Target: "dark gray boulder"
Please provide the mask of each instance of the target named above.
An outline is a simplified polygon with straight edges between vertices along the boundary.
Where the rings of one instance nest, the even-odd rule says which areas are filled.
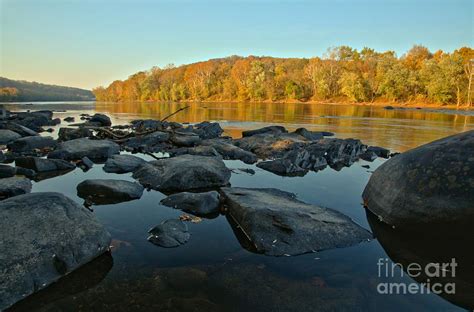
[[[16,140],[8,144],[7,146],[10,151],[17,153],[29,153],[36,149],[42,150],[45,149],[52,149],[56,147],[57,143],[52,137],[34,136],[30,136],[28,137],[24,137]]]
[[[221,157],[221,156],[212,146],[208,146],[201,145],[194,147],[183,147],[170,150],[167,152],[172,156],[176,156],[188,154],[191,155],[206,156]]]
[[[207,192],[201,193],[196,193],[184,192],[173,194],[161,200],[161,204],[167,206],[182,210],[189,213],[199,216],[207,215],[211,214],[215,214],[219,212],[220,196],[218,192],[214,191]]]
[[[212,157],[188,155],[183,155],[175,157],[152,161],[142,165],[133,173],[133,177],[146,187],[163,191],[184,191],[194,189],[213,188],[227,185],[229,181],[231,174],[230,170],[226,167],[222,159],[216,157]]]
[[[68,123],[73,122],[75,121],[75,117],[69,116],[70,117],[65,117],[63,120],[66,122],[70,122]]]
[[[148,231],[150,235],[147,240],[154,244],[159,246],[168,248],[177,247],[184,244],[189,240],[190,236],[187,225],[180,220],[174,219],[169,219],[156,226]]]
[[[387,149],[382,147],[374,146],[370,146],[367,148],[367,152],[371,152],[378,156],[379,157],[388,159],[390,155],[390,150]]]
[[[56,159],[75,160],[87,157],[93,160],[104,160],[115,154],[119,154],[120,150],[119,145],[114,142],[107,140],[91,140],[87,138],[82,138],[61,142],[56,150],[48,154],[48,158]]]
[[[345,166],[349,166],[359,159],[359,155],[366,151],[366,146],[362,144],[360,140],[354,139],[348,138],[350,139],[325,139],[318,141],[319,146],[318,149],[324,149],[326,154],[325,155],[327,162],[330,166],[341,165]]]
[[[0,129],[0,145],[5,145],[22,137],[21,135],[13,131],[6,129]]]
[[[201,138],[196,134],[192,133],[178,132],[174,132],[170,137],[170,142],[175,145],[177,146],[184,147],[192,147],[200,144],[201,142]]]
[[[421,146],[391,158],[374,171],[362,195],[366,207],[386,223],[398,227],[416,228],[424,225],[434,228],[448,226],[454,224],[464,224],[472,226],[474,219],[474,130],[443,138]]]
[[[288,159],[277,159],[275,160],[263,161],[256,164],[256,166],[267,171],[269,171],[278,175],[285,176],[303,176],[309,171],[306,169],[304,169],[296,165]]]
[[[26,157],[20,157],[15,159],[15,165],[21,167],[31,169],[37,172],[41,172],[67,170],[71,170],[75,168],[75,165],[67,161],[59,159],[46,159],[38,157],[32,157],[28,156]]]
[[[210,146],[214,148],[224,159],[233,160],[240,160],[248,164],[253,164],[258,160],[256,155],[251,152],[244,150],[241,148],[236,146],[225,140],[219,139],[209,139],[211,140],[206,140],[202,142],[203,145]]]
[[[261,128],[252,130],[247,130],[242,132],[242,137],[249,137],[258,134],[270,133],[274,134],[287,133],[288,131],[282,126],[269,126]]]
[[[169,139],[169,133],[160,131],[156,131],[146,135],[140,136],[136,136],[128,139],[121,145],[125,148],[129,150],[139,150],[153,152],[163,151],[166,149],[165,144]]]
[[[15,132],[19,134],[23,137],[30,136],[37,136],[38,134],[37,132],[32,130],[33,129],[28,128],[17,123],[12,121],[4,121],[0,122],[0,129],[7,129]]]
[[[111,126],[111,121],[109,117],[103,114],[97,113],[90,118],[89,122],[93,123],[97,123],[101,125],[99,126]]]
[[[304,203],[296,199],[294,194],[274,189],[221,188],[231,219],[242,230],[250,241],[256,252],[274,256],[295,255],[318,251],[332,248],[347,247],[371,239],[372,235],[366,230],[356,224],[348,217],[334,210]]]
[[[32,185],[31,181],[27,178],[21,177],[11,177],[7,178],[0,179],[0,199],[2,199],[29,193],[31,192]]]
[[[126,173],[135,171],[138,167],[146,162],[145,160],[139,157],[131,155],[114,155],[107,160],[103,168],[104,172],[115,173]]]
[[[63,276],[87,263],[108,250],[111,240],[110,236],[104,228],[95,218],[93,213],[61,194],[57,193],[32,193],[11,198],[0,202],[0,226],[1,230],[0,251],[0,271],[2,275],[0,282],[0,310],[6,309],[15,303],[53,283]]]
[[[77,195],[82,198],[87,200],[95,204],[109,204],[116,203],[138,199],[142,196],[144,188],[137,183],[123,180],[103,179],[89,179],[78,184],[77,189]]]
[[[92,131],[90,129],[81,127],[77,128],[64,128],[64,127],[59,129],[58,136],[58,140],[61,141],[67,141],[75,139],[88,137],[92,137],[93,135]]]
[[[251,152],[261,159],[280,158],[289,151],[296,149],[303,145],[307,144],[308,140],[297,134],[277,133],[267,132],[269,133],[256,134],[233,141],[234,144],[244,150]]]
[[[3,164],[0,164],[0,179],[5,178],[13,177],[16,173],[16,168],[12,166]]]
[[[198,134],[201,139],[212,139],[220,137],[221,135],[224,131],[218,123],[213,122],[213,123],[206,121],[193,125],[193,132],[197,134]]]
[[[83,156],[80,161],[76,163],[77,167],[81,168],[84,172],[89,170],[93,168],[94,164],[93,161],[86,156]]]
[[[322,132],[320,132],[310,131],[304,128],[298,128],[293,132],[300,135],[311,141],[316,141],[322,139],[324,137]]]
[[[10,117],[13,118],[15,122],[21,125],[37,132],[41,131],[43,126],[49,126],[57,124],[57,121],[52,121],[53,111],[44,110],[43,111],[27,112],[16,112]]]

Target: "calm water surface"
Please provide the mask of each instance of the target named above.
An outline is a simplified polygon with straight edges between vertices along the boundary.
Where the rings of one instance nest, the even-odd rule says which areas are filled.
[[[26,309],[40,309],[44,311],[99,311],[104,310],[131,311],[405,311],[459,311],[461,308],[434,294],[379,295],[376,286],[385,279],[378,277],[377,259],[396,255],[401,246],[375,240],[351,247],[292,257],[271,257],[252,253],[244,248],[224,215],[197,223],[188,223],[191,237],[188,243],[178,248],[164,249],[146,241],[148,229],[167,219],[179,217],[183,212],[158,204],[165,195],[156,191],[149,191],[139,200],[111,205],[93,206],[96,216],[106,227],[113,237],[112,259],[105,258],[75,274],[63,285],[26,303]],[[219,121],[228,136],[239,137],[243,129],[257,128],[270,124],[283,124],[289,129],[304,127],[313,130],[331,131],[341,138],[353,137],[361,139],[365,144],[382,146],[401,152],[438,138],[474,128],[474,116],[470,112],[430,111],[413,109],[397,110],[386,110],[382,108],[345,105],[277,104],[232,104],[82,103],[15,105],[16,109],[55,109],[55,117],[75,116],[78,123],[80,113],[100,112],[111,116],[114,124],[124,124],[134,119],[161,118],[184,106],[191,106],[169,120],[192,123],[206,120]],[[281,177],[238,161],[225,161],[228,168],[251,168],[257,172],[253,176],[236,170],[232,175],[231,186],[254,187],[272,187],[296,193],[300,200],[338,210],[352,218],[363,227],[371,229],[361,202],[361,194],[371,174],[384,161],[378,159],[372,163],[361,161],[338,172],[328,168],[317,173],[311,172],[303,177]],[[130,174],[107,174],[102,169],[103,165],[97,164],[93,169],[85,173],[78,169],[68,174],[33,184],[33,192],[50,191],[60,192],[81,203],[81,199],[76,195],[76,185],[85,179],[102,178],[133,180]],[[415,281],[406,277],[395,277],[390,280],[411,283]],[[370,165],[370,169],[363,168],[362,165]]]

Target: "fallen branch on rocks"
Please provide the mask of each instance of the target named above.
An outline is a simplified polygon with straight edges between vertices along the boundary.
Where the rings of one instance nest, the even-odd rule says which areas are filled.
[[[167,120],[169,118],[180,112],[189,108],[189,106],[187,106],[182,108],[181,108],[174,112],[166,116],[162,119],[161,118],[161,122],[163,122]]]

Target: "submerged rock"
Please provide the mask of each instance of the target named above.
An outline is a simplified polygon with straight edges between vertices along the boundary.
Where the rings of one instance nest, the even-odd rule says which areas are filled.
[[[290,255],[295,255],[322,250],[350,246],[369,239],[373,236],[369,232],[356,224],[348,217],[334,210],[304,203],[296,199],[294,194],[274,189],[226,188],[222,188],[228,208],[228,213],[233,221],[239,226],[254,246],[257,252],[275,256]]]
[[[103,168],[104,172],[115,173],[126,173],[135,171],[138,167],[146,162],[145,160],[139,157],[131,155],[114,155],[107,160]]]
[[[162,200],[160,204],[182,210],[189,213],[200,216],[201,215],[207,215],[217,213],[219,212],[220,197],[219,193],[215,191],[208,191],[210,192],[198,193],[193,193],[185,192],[173,194]]]
[[[56,171],[67,170],[71,170],[75,168],[75,165],[67,161],[59,159],[46,159],[38,157],[20,157],[15,159],[16,165],[20,167],[31,169],[37,172]]]
[[[16,140],[8,144],[7,146],[9,150],[15,153],[29,153],[36,149],[42,150],[43,149],[52,149],[57,146],[57,142],[51,137],[33,136],[25,137]]]
[[[89,179],[78,184],[77,189],[77,195],[80,197],[90,201],[95,204],[109,204],[138,199],[142,196],[144,188],[137,183],[123,180],[103,179]]]
[[[2,231],[2,238],[0,244],[0,271],[2,275],[0,282],[0,310],[6,309],[15,303],[53,283],[66,274],[87,263],[108,250],[110,242],[110,236],[89,210],[80,206],[70,199],[59,193],[32,193],[11,198],[0,202],[0,227]]]
[[[0,179],[0,199],[8,198],[28,193],[30,193],[32,188],[32,183],[28,178],[20,177],[11,177],[7,178]],[[2,227],[2,232],[4,229]]]
[[[474,130],[447,137],[421,146],[396,156],[382,164],[372,175],[362,195],[366,207],[386,223],[399,227],[418,227],[423,225],[435,228],[440,227],[446,227],[454,224],[472,226],[474,219]]]
[[[56,150],[48,154],[48,158],[59,159],[71,160],[75,160],[87,157],[93,160],[103,160],[108,158],[111,156],[120,152],[120,147],[115,143],[111,141],[107,140],[91,140],[87,138],[81,138],[68,141],[61,142]]]
[[[146,187],[162,191],[182,191],[194,189],[213,188],[227,185],[231,176],[231,172],[220,158],[214,157],[187,155],[184,155],[175,157],[152,161],[142,165],[133,173],[133,177]]]
[[[190,236],[187,225],[183,222],[179,220],[175,219],[169,219],[149,230],[150,235],[147,240],[154,244],[159,246],[168,248],[177,247],[184,244],[189,240]]]
[[[13,131],[6,129],[0,129],[0,145],[5,145],[18,139],[22,137],[21,135]]]

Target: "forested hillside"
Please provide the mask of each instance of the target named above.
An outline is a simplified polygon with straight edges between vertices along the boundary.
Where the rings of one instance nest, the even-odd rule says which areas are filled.
[[[470,68],[469,60],[474,58],[474,49],[467,47],[460,48],[452,53],[446,53],[440,50],[433,53],[423,46],[415,46],[405,54],[399,57],[392,51],[379,53],[367,47],[360,51],[346,46],[329,49],[325,56],[306,59],[299,58],[245,57],[234,56],[176,67],[172,65],[162,68],[155,67],[148,71],[144,71],[131,75],[126,81],[115,81],[107,87],[99,87],[93,90],[97,100],[106,101],[310,101],[371,102],[375,101],[431,103],[464,105],[467,101]]]
[[[94,96],[91,91],[77,88],[45,84],[34,82],[21,81],[11,80],[6,78],[0,77],[0,102],[25,101],[77,101],[94,100]]]

